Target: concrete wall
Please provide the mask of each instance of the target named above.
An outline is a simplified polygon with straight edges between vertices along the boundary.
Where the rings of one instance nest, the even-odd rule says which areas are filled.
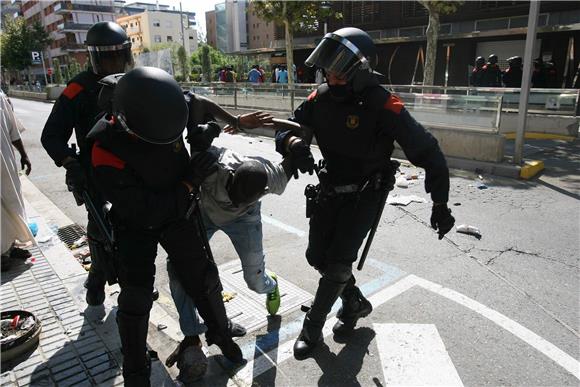
[[[580,124],[580,120],[578,117],[555,115],[528,114],[526,132],[530,132],[548,134],[552,134],[577,138]],[[501,116],[500,129],[500,134],[515,133],[517,127],[518,113],[509,113],[503,112]]]
[[[12,97],[27,99],[46,101],[48,99],[47,97],[47,93],[43,92],[35,92],[11,89],[8,93],[9,96]]]

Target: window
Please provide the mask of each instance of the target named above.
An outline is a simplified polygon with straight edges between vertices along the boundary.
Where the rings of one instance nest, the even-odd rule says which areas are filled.
[[[130,27],[132,28],[133,27],[133,23],[130,23]]]
[[[135,41],[135,39],[133,38],[131,38],[132,43],[136,42]]]
[[[173,40],[172,36],[167,36],[167,42],[172,42]]]
[[[266,34],[266,39],[269,39],[269,34]]]
[[[154,42],[157,43],[161,43],[162,39],[161,41],[161,36],[159,35],[155,35],[154,38]]]
[[[508,7],[512,6],[517,5],[517,1],[480,1],[479,4],[479,8],[482,9],[491,9],[503,7]]]
[[[428,12],[426,8],[416,1],[406,1],[402,3],[402,9],[403,17],[410,18],[415,17],[419,17],[428,16]]]
[[[160,21],[159,19],[155,19],[154,21],[153,19],[153,26],[156,27],[160,27]]]
[[[257,23],[256,26],[256,28],[259,28],[260,23]]]

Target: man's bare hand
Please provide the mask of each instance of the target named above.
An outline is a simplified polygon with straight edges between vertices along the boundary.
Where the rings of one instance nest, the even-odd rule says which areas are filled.
[[[241,128],[246,129],[252,129],[260,127],[266,126],[266,124],[272,123],[273,117],[271,114],[261,111],[257,111],[252,113],[248,113],[240,116],[239,120],[239,124]]]
[[[237,134],[243,129],[252,129],[260,127],[274,127],[273,118],[271,114],[260,111],[256,111],[256,112],[244,114],[239,116],[239,130],[233,126],[229,124],[224,127],[223,130],[224,133],[233,134]]]

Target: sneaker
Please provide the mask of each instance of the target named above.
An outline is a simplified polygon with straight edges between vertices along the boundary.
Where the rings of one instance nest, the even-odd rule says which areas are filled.
[[[276,282],[276,286],[271,292],[267,294],[266,303],[266,308],[269,314],[275,316],[278,311],[280,306],[281,298],[279,290],[279,284],[275,273],[271,273],[270,276]]]

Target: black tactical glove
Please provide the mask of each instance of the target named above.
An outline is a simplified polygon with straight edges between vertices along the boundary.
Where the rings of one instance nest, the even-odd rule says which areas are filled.
[[[454,217],[451,215],[451,211],[444,202],[443,204],[434,204],[432,208],[432,213],[430,221],[432,228],[438,231],[439,237],[438,239],[441,240],[445,234],[446,234],[453,228],[455,221]]]
[[[196,131],[192,133],[187,136],[187,141],[190,143],[192,151],[204,151],[208,149],[211,145],[214,138],[218,137],[221,131],[221,127],[215,121],[211,121],[204,124],[198,125]]]
[[[199,152],[193,154],[189,164],[189,168],[188,172],[186,176],[186,180],[194,187],[199,187],[205,178],[214,173],[217,169],[217,159],[216,155],[210,152],[205,151]]]
[[[308,172],[311,176],[314,171],[314,158],[312,154],[309,146],[302,140],[295,140],[289,147],[289,153],[294,170],[294,177],[298,179],[298,170],[302,173]]]
[[[78,205],[82,205],[82,193],[86,188],[86,178],[85,173],[79,161],[75,159],[72,159],[64,164],[63,165],[66,170],[65,182],[69,191],[74,195]]]

